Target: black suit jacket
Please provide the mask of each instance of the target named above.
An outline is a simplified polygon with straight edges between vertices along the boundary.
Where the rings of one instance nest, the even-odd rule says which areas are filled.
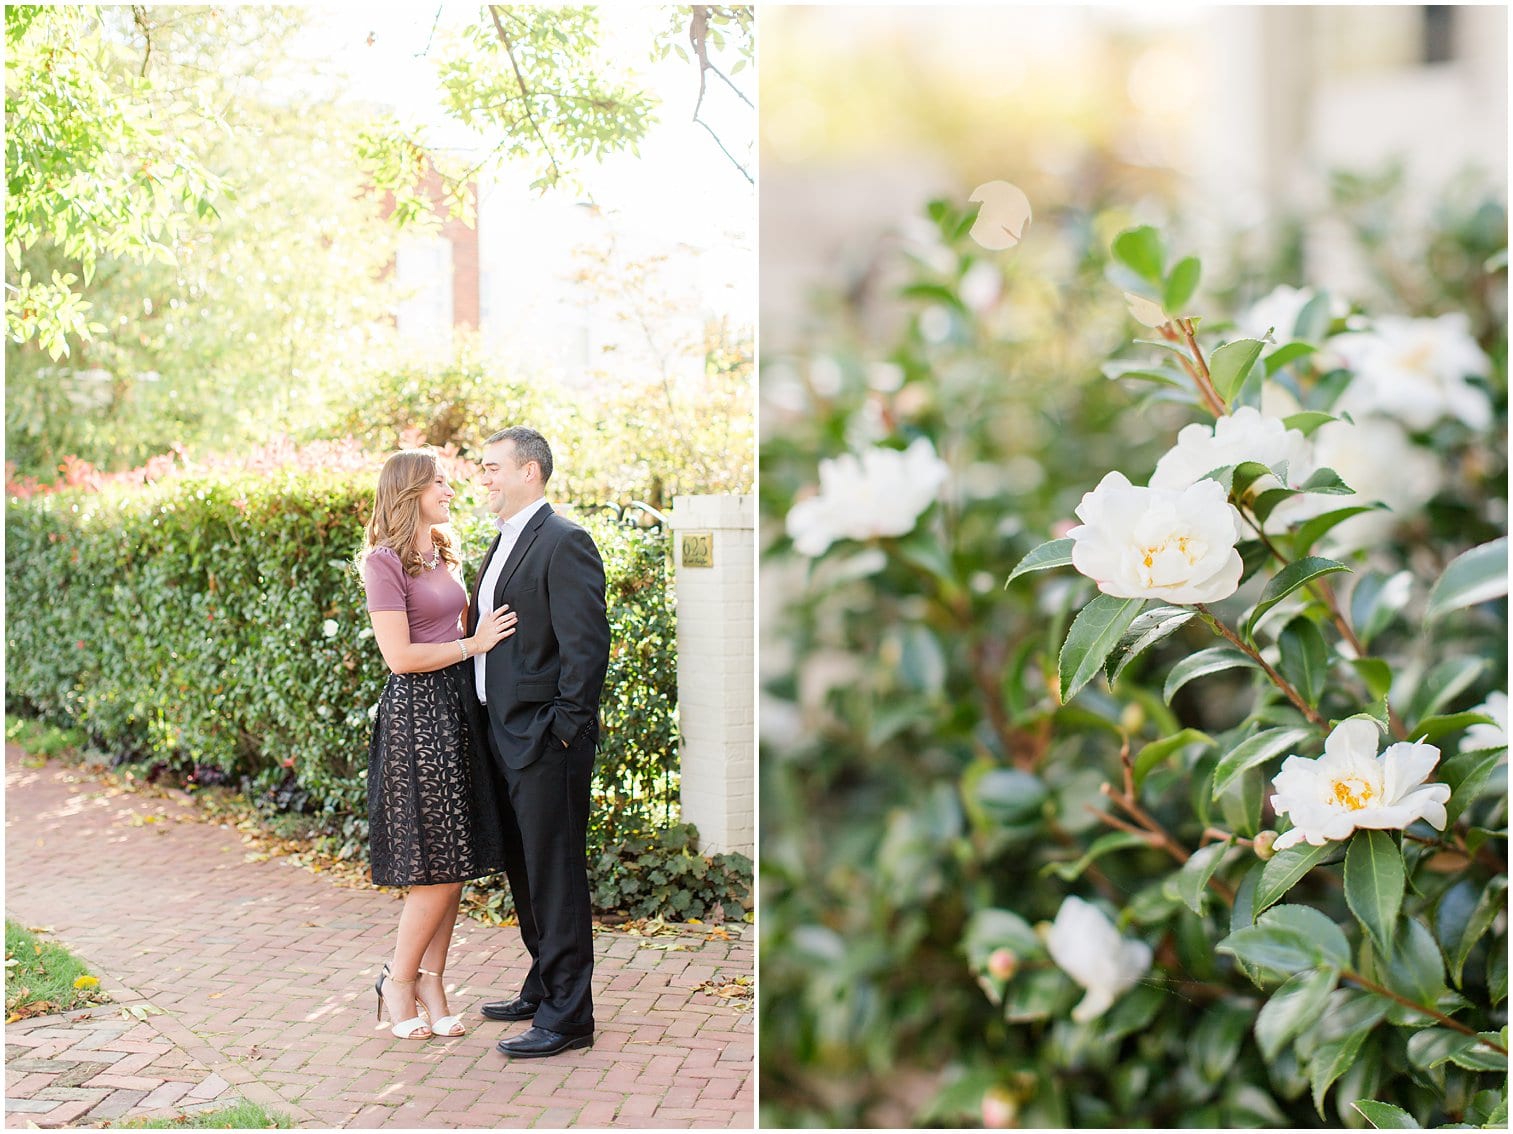
[[[572,742],[597,716],[610,651],[603,563],[593,540],[582,527],[558,515],[546,503],[528,520],[502,570],[493,597],[493,608],[506,604],[519,615],[515,634],[502,640],[488,653],[485,665],[486,722],[505,765],[516,770],[529,766],[549,750]],[[478,571],[469,618],[469,634],[476,630],[479,608],[478,589],[499,541],[496,536]],[[475,680],[469,671],[467,689],[476,705]]]

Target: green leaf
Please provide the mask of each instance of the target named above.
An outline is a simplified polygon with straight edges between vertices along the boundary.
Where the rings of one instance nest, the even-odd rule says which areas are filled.
[[[1150,842],[1144,837],[1133,832],[1115,831],[1099,837],[1080,858],[1073,862],[1048,862],[1040,871],[1042,876],[1053,874],[1065,881],[1075,881],[1096,860],[1107,854],[1118,850],[1134,848],[1150,849]]]
[[[1144,599],[1124,599],[1100,593],[1088,603],[1073,622],[1062,648],[1058,662],[1061,698],[1063,702],[1069,701],[1101,668],[1104,661],[1117,644],[1146,603]]]
[[[1309,556],[1289,564],[1269,581],[1245,626],[1246,637],[1253,637],[1256,627],[1266,614],[1287,596],[1314,580],[1330,574],[1350,570],[1345,565],[1329,559]]]
[[[1401,925],[1398,946],[1387,962],[1384,984],[1393,992],[1418,1004],[1433,1007],[1445,988],[1443,960],[1431,933],[1416,919],[1404,918]]]
[[[1189,380],[1174,370],[1153,369],[1148,366],[1132,366],[1127,363],[1113,362],[1103,364],[1100,369],[1111,380],[1130,379],[1149,382],[1184,389],[1191,385]]]
[[[1232,493],[1237,497],[1243,497],[1255,482],[1266,476],[1276,476],[1275,470],[1261,462],[1253,461],[1244,461],[1233,467],[1227,480],[1218,475],[1214,477],[1231,489]]]
[[[1133,622],[1105,663],[1105,670],[1111,686],[1130,662],[1146,649],[1167,637],[1195,616],[1197,612],[1189,608],[1174,606],[1163,606],[1143,611]]]
[[[1139,226],[1122,231],[1112,240],[1111,251],[1115,258],[1151,284],[1161,285],[1166,251],[1158,231],[1150,226]]]
[[[1442,763],[1438,770],[1437,780],[1450,786],[1452,790],[1451,798],[1446,804],[1447,824],[1453,826],[1463,813],[1480,796],[1489,777],[1502,763],[1505,757],[1505,750],[1500,748],[1463,752]]]
[[[1417,1129],[1421,1128],[1411,1115],[1399,1107],[1389,1103],[1373,1100],[1357,1100],[1351,1105],[1376,1129]]]
[[[1201,848],[1193,853],[1173,877],[1171,884],[1175,895],[1195,913],[1201,916],[1205,912],[1208,898],[1207,887],[1212,876],[1219,867],[1226,852],[1232,844],[1232,840],[1225,840]]]
[[[1411,597],[1411,574],[1405,571],[1389,577],[1373,571],[1361,575],[1352,591],[1350,602],[1351,621],[1363,643],[1367,643],[1383,630],[1405,606]]]
[[[1216,390],[1225,403],[1231,402],[1239,392],[1264,347],[1262,342],[1252,339],[1238,339],[1223,345],[1214,350],[1209,360],[1210,377]]]
[[[1205,1009],[1191,1033],[1189,1047],[1189,1064],[1202,1081],[1210,1085],[1218,1084],[1228,1075],[1238,1056],[1245,1035],[1255,1012],[1249,1003],[1221,999]]]
[[[1354,494],[1354,490],[1344,483],[1334,470],[1327,468],[1317,470],[1299,487],[1303,492],[1326,495],[1339,495]]]
[[[971,786],[971,798],[990,822],[1006,826],[1015,826],[1038,819],[1050,792],[1042,780],[1027,772],[1008,768],[994,768],[976,777]]]
[[[985,964],[989,955],[998,948],[1008,948],[1022,959],[1042,955],[1045,949],[1031,926],[1017,914],[1007,910],[995,908],[986,908],[975,911],[968,923],[962,940],[971,965],[976,969]]]
[[[1312,1097],[1317,1113],[1323,1117],[1323,1103],[1329,1088],[1354,1062],[1368,1033],[1357,1031],[1320,1045],[1309,1061],[1308,1074],[1312,1087]]]
[[[1070,538],[1049,541],[1040,545],[1026,555],[1013,570],[1004,583],[1005,587],[1021,574],[1072,565],[1071,554],[1075,541]]]
[[[1508,537],[1503,537],[1464,552],[1449,564],[1431,590],[1425,615],[1426,621],[1432,622],[1452,611],[1504,596],[1508,593]]]
[[[1471,710],[1461,712],[1429,717],[1419,721],[1414,730],[1415,739],[1424,738],[1430,743],[1437,743],[1441,737],[1466,729],[1477,724],[1495,724],[1492,718],[1484,713]]]
[[[1163,698],[1168,704],[1180,688],[1194,679],[1224,670],[1241,666],[1257,668],[1254,660],[1242,652],[1226,646],[1207,648],[1183,659],[1174,666],[1164,685]]]
[[[1216,740],[1197,729],[1185,728],[1170,736],[1148,743],[1139,750],[1132,762],[1133,784],[1139,789],[1152,768],[1172,754],[1200,742],[1205,748],[1215,746]]]
[[[1464,965],[1473,948],[1487,934],[1498,915],[1505,910],[1508,879],[1504,874],[1493,877],[1485,886],[1465,923],[1451,939],[1444,942],[1451,977],[1457,986],[1461,985]]]
[[[1274,728],[1257,733],[1245,739],[1221,758],[1215,770],[1212,797],[1216,799],[1225,791],[1233,780],[1248,769],[1257,766],[1285,753],[1295,753],[1303,745],[1316,739],[1314,730],[1305,728]]]
[[[1219,942],[1215,949],[1221,952],[1229,952],[1252,964],[1288,974],[1321,965],[1344,969],[1350,960],[1349,944],[1340,928],[1325,915],[1310,907],[1282,904],[1266,911],[1253,926],[1241,928]]]
[[[1483,1033],[1478,1036],[1470,1036],[1444,1027],[1429,1027],[1416,1032],[1408,1039],[1407,1052],[1409,1062],[1422,1070],[1431,1070],[1448,1062],[1473,1071],[1507,1071],[1507,1058],[1482,1042],[1484,1038],[1501,1043],[1503,1038],[1494,1033]]]
[[[1269,354],[1263,361],[1265,375],[1269,377],[1282,367],[1316,352],[1317,348],[1311,344],[1294,341],[1285,343]],[[1328,420],[1334,419],[1328,414],[1319,414],[1315,411],[1303,411],[1283,419],[1286,428],[1298,428],[1306,435],[1325,422],[1312,420],[1316,416]]]
[[[1282,487],[1276,487],[1262,492],[1251,501],[1250,507],[1258,522],[1264,525],[1274,510],[1283,503],[1300,495],[1298,490]]]
[[[1469,655],[1447,658],[1436,665],[1425,675],[1412,695],[1404,713],[1405,721],[1410,722],[1409,731],[1414,732],[1412,725],[1424,718],[1429,717],[1473,684],[1487,668],[1488,663],[1485,658]]]
[[[1379,503],[1373,503],[1368,505],[1354,505],[1328,512],[1312,518],[1299,525],[1292,537],[1292,550],[1295,556],[1305,556],[1321,537],[1340,523],[1357,515],[1370,511],[1382,509],[1386,506]]]
[[[1403,902],[1406,874],[1402,855],[1391,836],[1380,830],[1357,831],[1352,838],[1346,855],[1344,871],[1345,893],[1348,906],[1371,936],[1382,956],[1391,955],[1394,928]]]
[[[1280,652],[1279,670],[1310,706],[1316,707],[1326,687],[1330,660],[1328,647],[1318,626],[1310,619],[1301,616],[1290,620],[1277,638]]]
[[[1260,1049],[1267,1061],[1274,1061],[1291,1039],[1317,1021],[1338,981],[1338,970],[1325,966],[1294,974],[1274,992],[1260,1010],[1253,1031]]]
[[[1175,315],[1180,315],[1182,309],[1191,299],[1199,283],[1201,272],[1201,265],[1198,259],[1188,255],[1176,263],[1167,277],[1162,298],[1162,305],[1166,311]]]
[[[1337,843],[1326,843],[1320,846],[1303,843],[1278,852],[1263,865],[1254,895],[1252,913],[1253,919],[1275,904],[1299,881],[1326,857],[1339,848]]]

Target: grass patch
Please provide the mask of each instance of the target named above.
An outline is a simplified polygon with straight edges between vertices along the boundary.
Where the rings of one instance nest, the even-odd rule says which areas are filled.
[[[26,751],[29,757],[43,759],[61,756],[76,756],[83,750],[87,739],[83,730],[76,728],[59,728],[37,719],[6,715],[5,737],[7,741],[18,745]]]
[[[89,973],[88,967],[60,945],[40,940],[35,933],[10,920],[5,920],[5,1007],[6,1023],[105,1002],[110,998],[98,990],[98,979]]]
[[[240,1100],[234,1106],[208,1111],[179,1115],[172,1118],[143,1119],[107,1124],[115,1128],[196,1129],[222,1128],[233,1129],[293,1128],[293,1123],[290,1118],[279,1113],[266,1110],[258,1104]]]

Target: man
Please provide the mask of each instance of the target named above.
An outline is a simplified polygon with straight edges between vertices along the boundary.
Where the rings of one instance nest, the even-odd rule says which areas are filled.
[[[470,609],[469,630],[490,611],[506,603],[520,615],[515,635],[472,661],[478,725],[507,789],[501,821],[506,871],[515,901],[522,939],[533,961],[516,999],[484,1004],[482,1012],[489,1019],[534,1022],[523,1035],[499,1043],[499,1050],[514,1058],[544,1057],[593,1044],[592,988],[593,946],[586,854],[586,835],[601,690],[608,663],[609,638],[602,559],[586,530],[556,514],[543,495],[553,469],[551,450],[540,432],[514,426],[490,436],[484,450],[481,482],[501,533],[485,556]]]

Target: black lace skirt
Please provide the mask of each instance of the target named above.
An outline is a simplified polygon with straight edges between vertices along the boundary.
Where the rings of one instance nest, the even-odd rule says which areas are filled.
[[[500,779],[474,747],[462,682],[472,676],[472,666],[460,663],[432,673],[390,674],[380,700],[370,746],[367,783],[372,880],[375,884],[393,887],[463,881],[499,872],[504,868],[499,826]]]

